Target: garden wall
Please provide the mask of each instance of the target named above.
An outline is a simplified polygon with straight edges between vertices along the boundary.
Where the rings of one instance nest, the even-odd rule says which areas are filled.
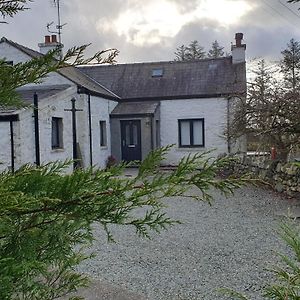
[[[246,156],[241,162],[236,165],[237,170],[244,173],[249,172],[254,174],[263,180],[269,183],[279,192],[283,192],[291,196],[296,197],[300,199],[300,163],[291,162],[287,163],[283,163],[279,161],[267,159],[264,155],[250,156]]]

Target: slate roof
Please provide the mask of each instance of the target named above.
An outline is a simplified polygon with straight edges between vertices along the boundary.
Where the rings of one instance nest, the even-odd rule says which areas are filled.
[[[129,115],[127,114],[134,115],[153,115],[160,103],[156,102],[146,101],[148,102],[124,102],[118,103],[118,104],[111,113],[111,116],[115,116],[116,117],[123,115]]]
[[[55,95],[71,87],[70,85],[53,85],[49,86],[37,85],[38,86],[33,86],[27,87],[29,86],[19,88],[16,90],[20,97],[25,103],[25,105],[33,105],[33,98],[35,93],[37,93],[39,101],[43,101],[42,100]],[[20,108],[14,108],[0,107],[0,121],[10,120],[12,116],[13,117],[19,114],[19,112]]]
[[[236,64],[232,64],[232,57],[225,57],[227,58],[210,59],[188,62],[180,62],[172,61],[164,62],[142,63],[110,65],[88,66],[79,67],[83,72],[113,92],[120,96],[122,100],[154,100],[211,97],[236,94],[244,94],[246,91],[246,78],[245,63]],[[153,70],[159,70],[162,69],[162,76],[152,77]]]
[[[40,101],[44,99],[55,95],[71,87],[70,85],[55,85],[47,86],[39,85],[41,86],[32,87],[28,87],[18,88],[17,91],[23,101],[24,101],[28,104],[33,104],[33,97],[35,93],[37,93],[39,101]]]
[[[101,96],[105,98],[117,100],[119,97],[115,94],[110,91],[99,83],[90,78],[78,69],[73,66],[68,66],[70,67],[63,68],[56,71],[56,72],[78,85],[78,86],[87,90],[92,94]],[[33,58],[41,57],[44,55],[39,52],[19,44],[8,39],[2,36],[0,43],[5,42],[18,49],[29,56]]]

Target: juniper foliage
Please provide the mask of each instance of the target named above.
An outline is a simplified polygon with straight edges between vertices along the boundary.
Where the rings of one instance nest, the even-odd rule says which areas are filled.
[[[176,196],[191,197],[197,200],[211,201],[211,188],[213,187],[225,194],[230,194],[243,183],[243,179],[227,179],[221,181],[215,178],[217,171],[231,162],[226,158],[218,159],[211,162],[204,160],[203,155],[195,154],[182,159],[176,169],[169,171],[161,171],[159,165],[170,147],[165,147],[151,153],[140,165],[137,177],[132,178],[120,177],[127,164],[115,166],[107,170],[80,169],[71,174],[62,175],[68,163],[54,162],[41,167],[26,165],[15,173],[7,172],[0,174],[0,299],[55,299],[60,296],[65,295],[87,284],[87,278],[75,272],[73,268],[86,258],[82,249],[93,241],[92,225],[96,222],[102,225],[107,234],[108,240],[113,241],[113,237],[110,231],[110,224],[135,227],[138,236],[149,237],[150,230],[159,232],[179,222],[169,218],[163,211],[163,198]],[[200,192],[194,195],[188,195],[188,189],[192,186],[197,186]],[[145,209],[143,214],[136,214],[136,210]]]
[[[287,249],[286,253],[279,253],[278,255],[281,260],[281,263],[270,268],[267,272],[271,272],[274,276],[274,282],[267,285],[263,290],[261,295],[264,299],[283,300],[300,300],[300,237],[299,224],[288,222],[281,224],[278,234],[285,243],[288,249]],[[246,295],[230,289],[224,288],[226,289],[221,289],[222,294],[227,295],[230,299],[251,300]]]
[[[110,229],[110,225],[133,226],[140,236],[149,237],[149,232],[153,230],[159,232],[179,222],[169,218],[163,211],[163,198],[177,196],[192,197],[198,200],[211,200],[210,188],[214,187],[225,194],[231,193],[243,183],[244,179],[229,179],[218,181],[215,176],[218,170],[232,161],[224,158],[208,162],[200,153],[182,159],[177,169],[163,173],[159,168],[160,163],[170,148],[166,147],[151,153],[140,165],[137,178],[124,178],[120,176],[127,165],[114,166],[107,170],[90,169],[86,170],[78,169],[72,174],[64,174],[71,162],[55,162],[39,167],[31,165],[25,165],[14,173],[6,172],[0,173],[0,299],[7,300],[11,299],[30,300],[46,299],[51,300],[77,290],[78,287],[87,285],[87,278],[75,272],[75,267],[86,258],[83,248],[93,241],[92,226],[95,222],[101,224],[109,240],[114,241]],[[28,83],[38,83],[50,72],[77,64],[113,62],[118,52],[114,49],[98,52],[92,57],[85,59],[84,52],[88,44],[70,49],[64,58],[56,60],[56,50],[27,62],[10,66],[4,60],[0,60],[0,97],[1,107],[22,105],[17,99],[16,88]],[[11,16],[24,9],[28,1],[0,1],[0,12],[3,16]],[[197,186],[200,192],[196,196],[187,194],[188,187]],[[144,209],[144,215],[136,214],[138,209]],[[10,5],[11,14],[4,4]]]

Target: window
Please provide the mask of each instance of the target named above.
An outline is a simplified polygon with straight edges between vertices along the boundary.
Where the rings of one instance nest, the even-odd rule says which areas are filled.
[[[13,66],[13,61],[5,61],[4,63],[7,65],[12,66]]]
[[[52,120],[52,149],[56,149],[63,148],[63,119],[61,118],[53,117]]]
[[[99,122],[100,126],[100,146],[107,146],[107,134],[106,125],[106,121],[101,121]]]
[[[178,120],[179,130],[179,147],[204,147],[204,120],[203,118],[201,119],[182,119]]]
[[[163,75],[163,69],[153,69],[152,72],[152,77],[162,77]]]

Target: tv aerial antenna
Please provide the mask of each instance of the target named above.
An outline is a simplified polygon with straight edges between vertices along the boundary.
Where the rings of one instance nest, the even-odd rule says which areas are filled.
[[[68,23],[61,24],[61,19],[60,4],[60,0],[51,0],[51,4],[52,2],[55,8],[56,6],[57,10],[57,25],[55,26],[56,30],[56,31],[51,30],[51,26],[55,23],[53,21],[49,23],[47,23],[47,29],[49,33],[59,34],[58,35],[58,40],[61,45],[62,40],[61,38],[63,26],[64,26]]]

